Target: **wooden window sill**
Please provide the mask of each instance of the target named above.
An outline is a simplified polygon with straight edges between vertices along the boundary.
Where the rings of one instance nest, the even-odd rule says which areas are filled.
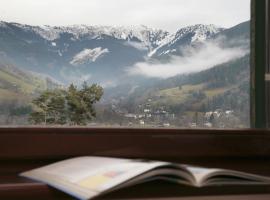
[[[13,199],[25,199],[29,200],[34,199],[72,199],[71,197],[46,185],[18,177],[18,173],[31,169],[71,157],[90,155],[132,158],[144,158],[169,161],[208,167],[223,168],[238,170],[246,172],[270,176],[270,134],[269,130],[196,130],[136,129],[104,129],[82,128],[0,128],[0,199],[6,200]],[[175,199],[195,200],[197,199],[208,200],[229,200],[270,199],[270,186],[241,186],[198,188],[194,188],[165,183],[157,182],[146,185],[140,185],[118,191],[99,198],[100,199]]]
[[[270,186],[232,186],[212,187],[196,188],[163,182],[153,182],[139,185],[116,191],[98,198],[96,199],[173,199],[171,200],[178,199],[193,200],[200,199],[219,200],[235,199],[237,200],[270,199]],[[29,180],[18,176],[17,174],[22,171],[51,163],[57,160],[28,160],[26,161],[0,162],[0,199],[10,200],[11,199],[25,199],[29,200],[34,199],[73,199],[72,197],[44,184]],[[232,169],[242,170],[248,172],[257,173],[263,175],[270,175],[270,160],[266,160],[256,159],[252,160],[243,158],[244,159],[232,160],[231,161],[224,159],[221,160],[217,158],[206,162],[201,166],[212,166],[217,167],[226,166]]]

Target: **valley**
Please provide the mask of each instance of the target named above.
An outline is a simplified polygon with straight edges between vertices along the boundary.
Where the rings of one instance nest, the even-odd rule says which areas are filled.
[[[195,25],[181,28],[173,34],[164,30],[152,29],[145,26],[124,27],[79,25],[55,27],[51,26],[33,26],[15,23],[0,22],[0,125],[29,125],[28,117],[33,108],[31,101],[43,91],[58,88],[65,88],[72,83],[79,87],[84,82],[91,84],[96,83],[104,87],[104,94],[100,102],[95,105],[97,116],[88,126],[168,127],[175,128],[179,127],[206,128],[238,128],[249,126],[249,72],[250,68],[249,57],[249,22],[245,22],[227,29],[213,25]]]

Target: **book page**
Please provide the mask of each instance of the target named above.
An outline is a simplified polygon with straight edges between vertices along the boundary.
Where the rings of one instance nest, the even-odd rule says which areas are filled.
[[[198,167],[192,166],[188,166],[187,164],[186,169],[190,171],[194,177],[196,181],[195,186],[200,187],[203,185],[204,180],[212,174],[217,172],[220,171],[219,169]]]
[[[208,185],[237,185],[256,184],[269,184],[270,182],[270,178],[258,175],[232,170],[213,168],[204,168],[200,167],[186,166],[186,169],[190,171],[193,175],[196,180],[195,186],[200,187]]]

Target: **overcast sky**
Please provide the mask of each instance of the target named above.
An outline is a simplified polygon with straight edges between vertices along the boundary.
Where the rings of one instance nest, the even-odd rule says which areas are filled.
[[[206,24],[215,24],[224,27],[230,27],[239,23],[250,19],[250,0],[0,0],[0,20],[5,21],[23,23],[33,25],[69,25],[76,24],[99,25],[144,25],[155,28],[159,28],[170,31],[175,31],[183,26],[201,23]]]

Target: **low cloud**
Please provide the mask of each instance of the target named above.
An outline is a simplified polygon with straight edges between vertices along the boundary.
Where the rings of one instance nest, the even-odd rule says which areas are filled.
[[[176,75],[189,73],[196,72],[208,69],[216,65],[224,63],[244,56],[248,51],[241,48],[222,48],[217,41],[215,42],[204,42],[200,48],[193,47],[189,47],[182,50],[182,56],[175,56],[171,57],[170,62],[164,64],[159,62],[158,63],[142,62],[137,63],[133,66],[128,69],[127,72],[130,75],[141,75],[149,77],[164,78],[168,78]]]

